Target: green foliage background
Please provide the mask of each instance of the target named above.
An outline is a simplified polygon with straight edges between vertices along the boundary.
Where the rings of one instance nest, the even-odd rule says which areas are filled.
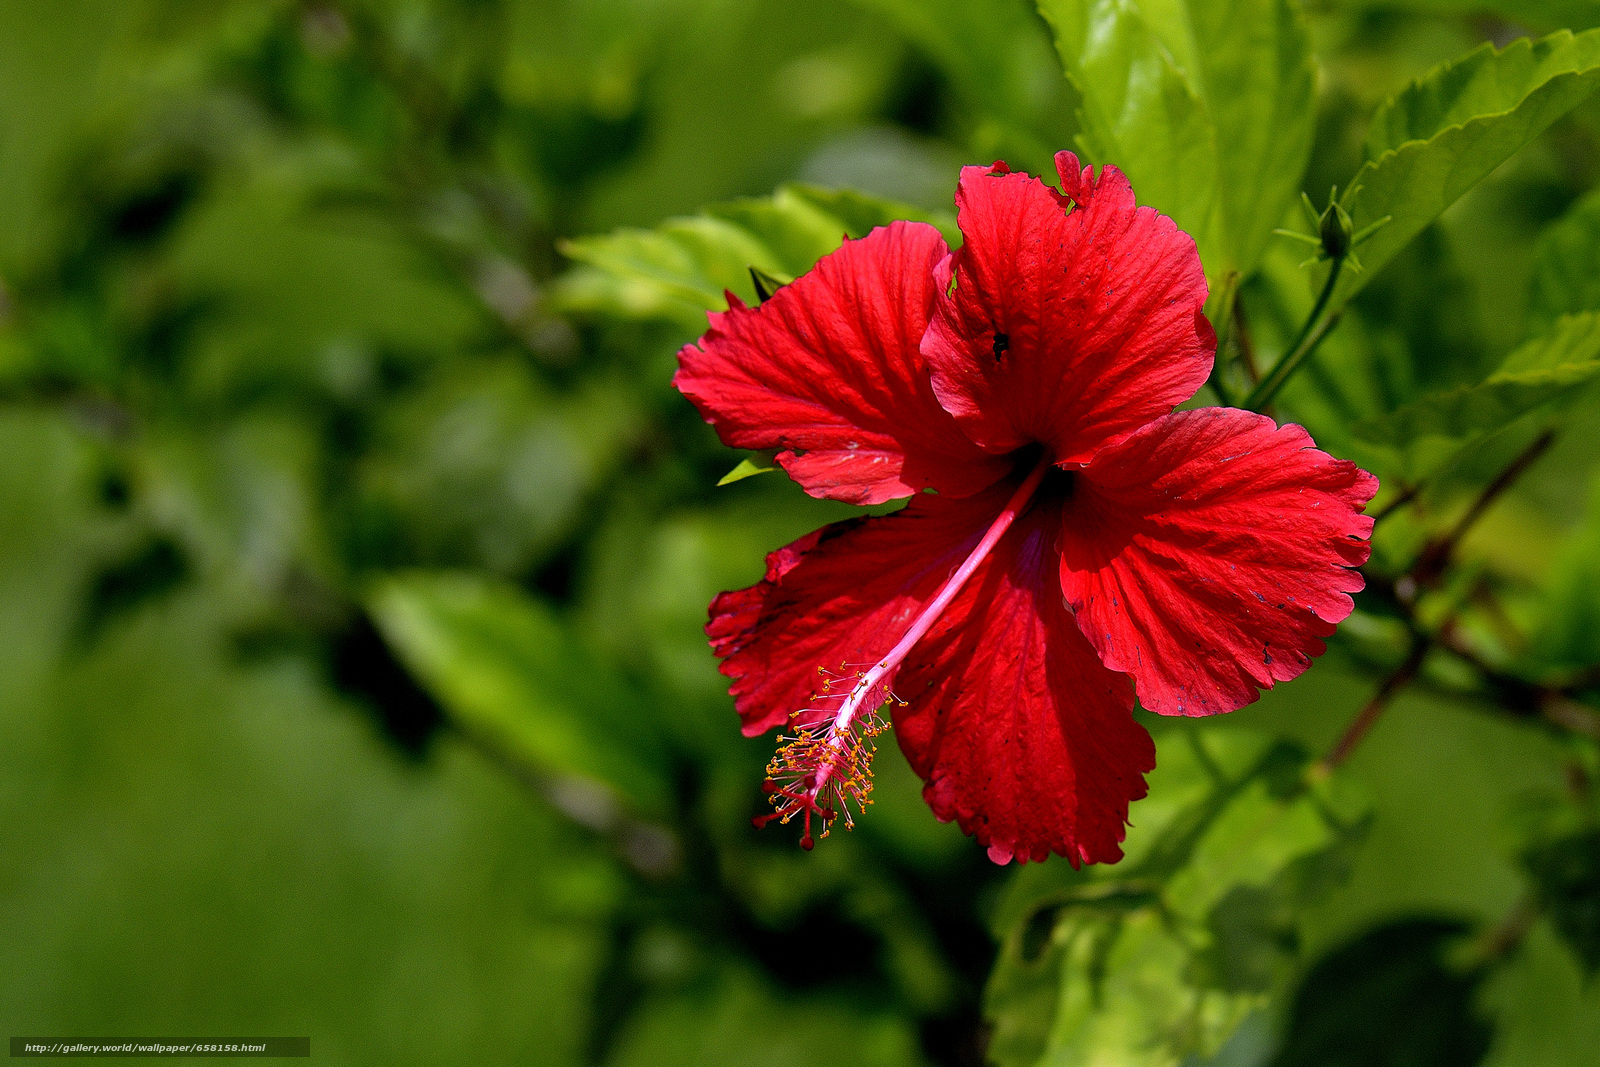
[[[1600,17],[1582,0],[875,0],[14,0],[0,7],[0,857],[0,1022],[9,1034],[308,1034],[321,1063],[747,1064],[1446,1065],[1600,1065],[1600,321]],[[770,475],[715,485],[737,463],[669,385],[674,354],[730,289],[753,301],[749,267],[788,281],[849,235],[894,218],[928,218],[948,232],[957,167],[996,158],[1046,174],[1057,147],[1125,167],[1139,193],[1198,237],[1226,342],[1206,403],[1241,398],[1291,348],[1313,306],[1339,320],[1275,399],[1275,412],[1384,478],[1369,587],[1322,662],[1248,709],[1212,722],[1149,722],[1161,756],[1120,865],[1000,868],[922,805],[917,781],[888,744],[868,817],[805,855],[782,829],[751,830],[769,741],[743,739],[700,628],[711,596],[759,577],[764,553],[846,512]],[[1332,185],[1358,228],[1388,218],[1336,276],[1275,228],[1305,228],[1300,193],[1322,206]],[[1385,682],[1386,709],[1346,764],[1320,759]]]

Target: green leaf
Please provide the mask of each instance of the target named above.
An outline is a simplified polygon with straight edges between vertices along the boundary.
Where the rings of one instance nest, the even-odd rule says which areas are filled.
[[[1047,33],[1034,14],[1031,0],[858,0],[866,6],[882,11],[947,77],[965,112],[976,122],[972,146],[987,158],[997,151],[1016,165],[1047,167],[1054,152],[1071,134],[1070,120],[1065,121],[1070,90],[1055,73],[1057,65]],[[1021,151],[1021,158],[1006,154]],[[956,175],[950,174],[952,190]]]
[[[1409,11],[1480,18],[1491,13],[1515,25],[1549,31],[1560,28],[1586,29],[1600,24],[1600,8],[1590,0],[1360,0],[1347,7],[1388,12]]]
[[[1366,805],[1342,779],[1312,776],[1304,753],[1246,730],[1178,727],[1162,732],[1148,799],[1134,806],[1124,862],[1075,872],[1058,863],[1019,872],[1000,911],[1001,954],[986,992],[986,1012],[996,1028],[989,1053],[1003,1067],[1049,1063],[1057,1067],[1082,1064],[1175,1065],[1191,1055],[1214,1055],[1237,1026],[1289,980],[1300,911],[1340,869],[1366,826]]]
[[[1600,313],[1586,313],[1562,318],[1551,332],[1516,349],[1496,372],[1480,383],[1431,394],[1386,415],[1362,421],[1353,430],[1359,439],[1404,450],[1429,436],[1457,439],[1484,434],[1503,428],[1518,417],[1593,380],[1600,372]]]
[[[1280,226],[1299,194],[1312,138],[1314,74],[1307,28],[1300,6],[1291,0],[1226,0],[1206,4],[1183,0],[1040,0],[1040,9],[1053,28],[1065,69],[1082,94],[1080,145],[1091,159],[1123,168],[1141,200],[1166,213],[1195,238],[1212,285],[1234,270],[1247,275],[1257,266],[1275,227]]]
[[[1573,532],[1550,567],[1539,606],[1539,616],[1526,652],[1535,668],[1569,671],[1600,665],[1600,478],[1590,477],[1588,511],[1582,523]]]
[[[1600,828],[1592,828],[1539,845],[1526,855],[1525,863],[1538,888],[1544,909],[1589,978],[1600,972]]]
[[[763,460],[755,456],[751,456],[744,459],[717,482],[719,488],[756,475],[772,472],[778,469],[769,459]]]
[[[514,588],[466,575],[414,573],[386,579],[369,597],[369,607],[388,643],[459,723],[537,773],[575,777],[604,786],[643,811],[662,810],[671,796],[664,769],[666,761],[650,723],[641,713],[643,702],[620,677],[585,649],[547,606]]]
[[[705,328],[705,312],[725,308],[724,291],[732,291],[748,304],[757,302],[750,267],[786,282],[806,272],[820,258],[838,247],[844,237],[861,238],[876,227],[901,218],[932,222],[953,238],[953,220],[849,191],[832,191],[786,184],[771,197],[741,200],[709,208],[700,215],[670,220],[651,230],[628,229],[566,241],[561,250],[581,265],[562,279],[557,300],[569,312],[610,314],[621,318],[671,321],[696,334]]]
[[[848,1050],[845,1062],[862,1067],[916,1067],[921,1063],[916,1034],[909,1021],[864,998],[826,997],[774,988],[759,975],[728,966],[722,972],[681,993],[645,1000],[627,1022],[608,1065],[619,1067],[825,1067],[841,1062],[841,1052]]]
[[[1533,42],[1523,37],[1499,52],[1488,44],[1419,78],[1379,110],[1371,125],[1367,143],[1368,160],[1347,188],[1341,200],[1359,230],[1386,216],[1392,217],[1359,249],[1364,272],[1343,272],[1331,306],[1337,309],[1359,290],[1410,241],[1460,197],[1584,99],[1600,84],[1600,29],[1575,35],[1565,30]]]
[[[1534,275],[1529,305],[1530,331],[1543,332],[1561,315],[1600,309],[1600,192],[1594,192],[1584,198],[1539,235],[1535,256]]]
[[[1475,1002],[1484,972],[1451,966],[1452,951],[1468,931],[1462,923],[1428,918],[1403,919],[1370,930],[1319,960],[1297,991],[1284,1041],[1272,1067],[1327,1067],[1334,1064],[1408,1065],[1419,1067],[1471,1067],[1484,1059],[1493,1038],[1493,1028],[1482,1018]]]

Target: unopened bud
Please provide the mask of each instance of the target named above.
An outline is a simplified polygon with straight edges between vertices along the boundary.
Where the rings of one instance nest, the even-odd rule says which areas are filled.
[[[1344,258],[1352,248],[1354,233],[1354,226],[1350,216],[1338,201],[1334,198],[1319,219],[1319,235],[1323,253],[1328,259],[1336,260]]]

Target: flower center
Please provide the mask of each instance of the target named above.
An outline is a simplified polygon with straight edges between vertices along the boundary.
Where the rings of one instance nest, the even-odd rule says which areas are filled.
[[[888,688],[894,672],[941,615],[1028,504],[1053,464],[1042,455],[969,555],[922,610],[895,646],[869,669],[841,675],[819,666],[825,680],[818,701],[840,700],[836,708],[803,727],[792,717],[795,733],[780,738],[780,747],[768,766],[765,787],[775,810],[752,821],[760,828],[775,819],[785,824],[798,815],[803,819],[802,847],[809,850],[814,844],[811,827],[813,815],[822,823],[821,836],[826,837],[833,819],[843,816],[847,828],[853,827],[852,804],[859,813],[870,803],[871,769],[876,737],[889,726],[878,712],[887,701],[898,700]],[[835,687],[851,678],[855,681],[841,697]]]

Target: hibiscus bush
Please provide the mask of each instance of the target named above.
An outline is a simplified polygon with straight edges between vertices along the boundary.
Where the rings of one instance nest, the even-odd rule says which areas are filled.
[[[1574,0],[22,0],[0,7],[0,730],[9,759],[0,786],[0,1019],[13,1035],[306,1035],[323,1062],[1236,1067],[1600,1065],[1600,215],[1600,7]]]

